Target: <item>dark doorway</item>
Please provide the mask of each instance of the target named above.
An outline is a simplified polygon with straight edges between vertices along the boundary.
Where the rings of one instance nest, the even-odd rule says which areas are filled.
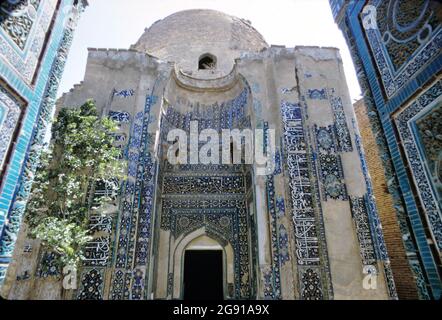
[[[184,289],[184,300],[223,300],[223,278],[222,255],[222,250],[185,250],[184,267],[184,281],[183,285]]]

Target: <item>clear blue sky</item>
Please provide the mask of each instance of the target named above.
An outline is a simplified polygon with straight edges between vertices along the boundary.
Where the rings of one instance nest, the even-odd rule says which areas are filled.
[[[87,57],[87,48],[121,48],[126,49],[137,41],[145,29],[158,20],[180,10],[193,9],[215,9],[242,18],[250,20],[252,24],[264,37],[269,44],[284,45],[291,47],[302,45],[330,46],[339,48],[343,59],[346,77],[352,99],[357,99],[360,95],[360,90],[350,55],[344,39],[333,19],[327,0],[177,0],[89,0],[90,5],[81,17],[73,42],[59,91],[59,95],[69,90],[74,84],[83,80]]]

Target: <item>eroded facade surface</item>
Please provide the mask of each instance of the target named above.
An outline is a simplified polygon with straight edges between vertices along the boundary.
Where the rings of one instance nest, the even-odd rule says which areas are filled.
[[[358,1],[350,3],[340,0],[329,0],[335,18],[349,45],[363,93],[367,115],[375,137],[389,192],[396,212],[384,216],[386,222],[395,220],[399,227],[399,234],[395,231],[388,238],[387,247],[396,248],[403,247],[396,252],[405,252],[408,266],[398,262],[405,257],[401,254],[392,270],[397,280],[398,293],[404,298],[440,299],[442,292],[442,272],[441,268],[442,234],[441,170],[442,166],[441,130],[442,120],[441,113],[442,79],[442,33],[441,20],[442,5],[438,1],[380,0]],[[409,290],[409,281],[416,283],[414,293]],[[413,280],[402,274],[408,274],[411,268]]]
[[[14,261],[18,267],[7,275],[10,282],[9,298],[19,299],[42,298],[103,299],[183,299],[183,259],[186,251],[196,249],[221,250],[223,259],[223,295],[225,299],[396,299],[396,291],[365,160],[338,50],[334,48],[306,47],[289,48],[269,46],[249,22],[210,10],[194,10],[180,12],[155,23],[130,50],[90,49],[84,81],[60,99],[59,107],[79,106],[92,97],[103,116],[109,116],[121,124],[114,143],[121,148],[121,157],[127,161],[127,179],[120,182],[120,193],[115,196],[110,215],[89,217],[96,236],[87,247],[83,264],[78,271],[77,290],[61,290],[63,275],[52,263],[54,257],[21,233]],[[275,157],[275,167],[264,174],[258,174],[260,167],[256,161],[250,164],[179,163],[171,165],[166,158],[169,145],[167,133],[177,128],[189,133],[195,120],[198,124],[197,133],[206,128],[218,132],[224,129],[262,129],[264,140],[261,148]],[[207,33],[186,32],[198,27],[203,22]],[[276,146],[270,143],[274,131]],[[95,193],[105,192],[97,186]]]

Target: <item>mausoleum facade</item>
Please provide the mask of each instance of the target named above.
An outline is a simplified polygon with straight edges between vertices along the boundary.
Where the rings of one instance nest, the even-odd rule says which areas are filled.
[[[59,100],[58,108],[82,105],[87,99],[94,99],[101,115],[119,121],[119,131],[115,136],[115,143],[121,150],[121,159],[127,161],[127,179],[119,181],[120,193],[115,196],[108,215],[90,215],[94,238],[87,247],[75,290],[63,289],[63,274],[56,268],[51,268],[52,256],[22,232],[15,254],[16,268],[10,272],[8,297],[18,299],[40,298],[99,299],[174,299],[191,298],[190,292],[198,292],[191,270],[199,270],[200,282],[204,282],[208,273],[217,273],[217,297],[225,299],[396,299],[396,292],[359,133],[348,91],[339,51],[335,48],[270,46],[248,21],[210,10],[191,10],[176,13],[153,24],[130,49],[89,49],[85,79]],[[198,161],[209,139],[201,139],[205,128],[214,135],[228,129],[249,130],[256,135],[262,133],[262,143],[253,145],[274,161],[269,170],[256,160],[233,163]],[[172,143],[167,135],[175,128],[187,134],[199,134],[195,161],[192,146],[175,150],[177,154],[188,156],[173,164],[167,158]],[[193,261],[213,261],[213,269],[206,270]],[[240,139],[231,141],[230,151],[246,146]],[[95,194],[106,192],[96,187]],[[32,277],[22,278],[26,271]]]

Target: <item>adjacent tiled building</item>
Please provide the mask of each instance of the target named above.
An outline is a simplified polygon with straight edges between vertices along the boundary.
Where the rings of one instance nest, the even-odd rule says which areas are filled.
[[[366,105],[355,107],[364,142],[369,145],[368,165],[374,181],[374,190],[380,210],[380,215],[399,298],[439,299],[442,293],[441,270],[442,235],[442,78],[442,26],[442,6],[439,1],[417,0],[396,1],[392,0],[347,1],[330,0],[330,5],[336,22],[342,31],[350,48]],[[383,183],[385,191],[381,190]]]
[[[87,4],[86,0],[9,0],[0,2],[0,176],[1,180],[0,191],[0,284],[2,283],[12,254],[21,222],[24,209],[30,190],[34,172],[47,129],[52,116],[56,94],[67,56],[77,19]]]

